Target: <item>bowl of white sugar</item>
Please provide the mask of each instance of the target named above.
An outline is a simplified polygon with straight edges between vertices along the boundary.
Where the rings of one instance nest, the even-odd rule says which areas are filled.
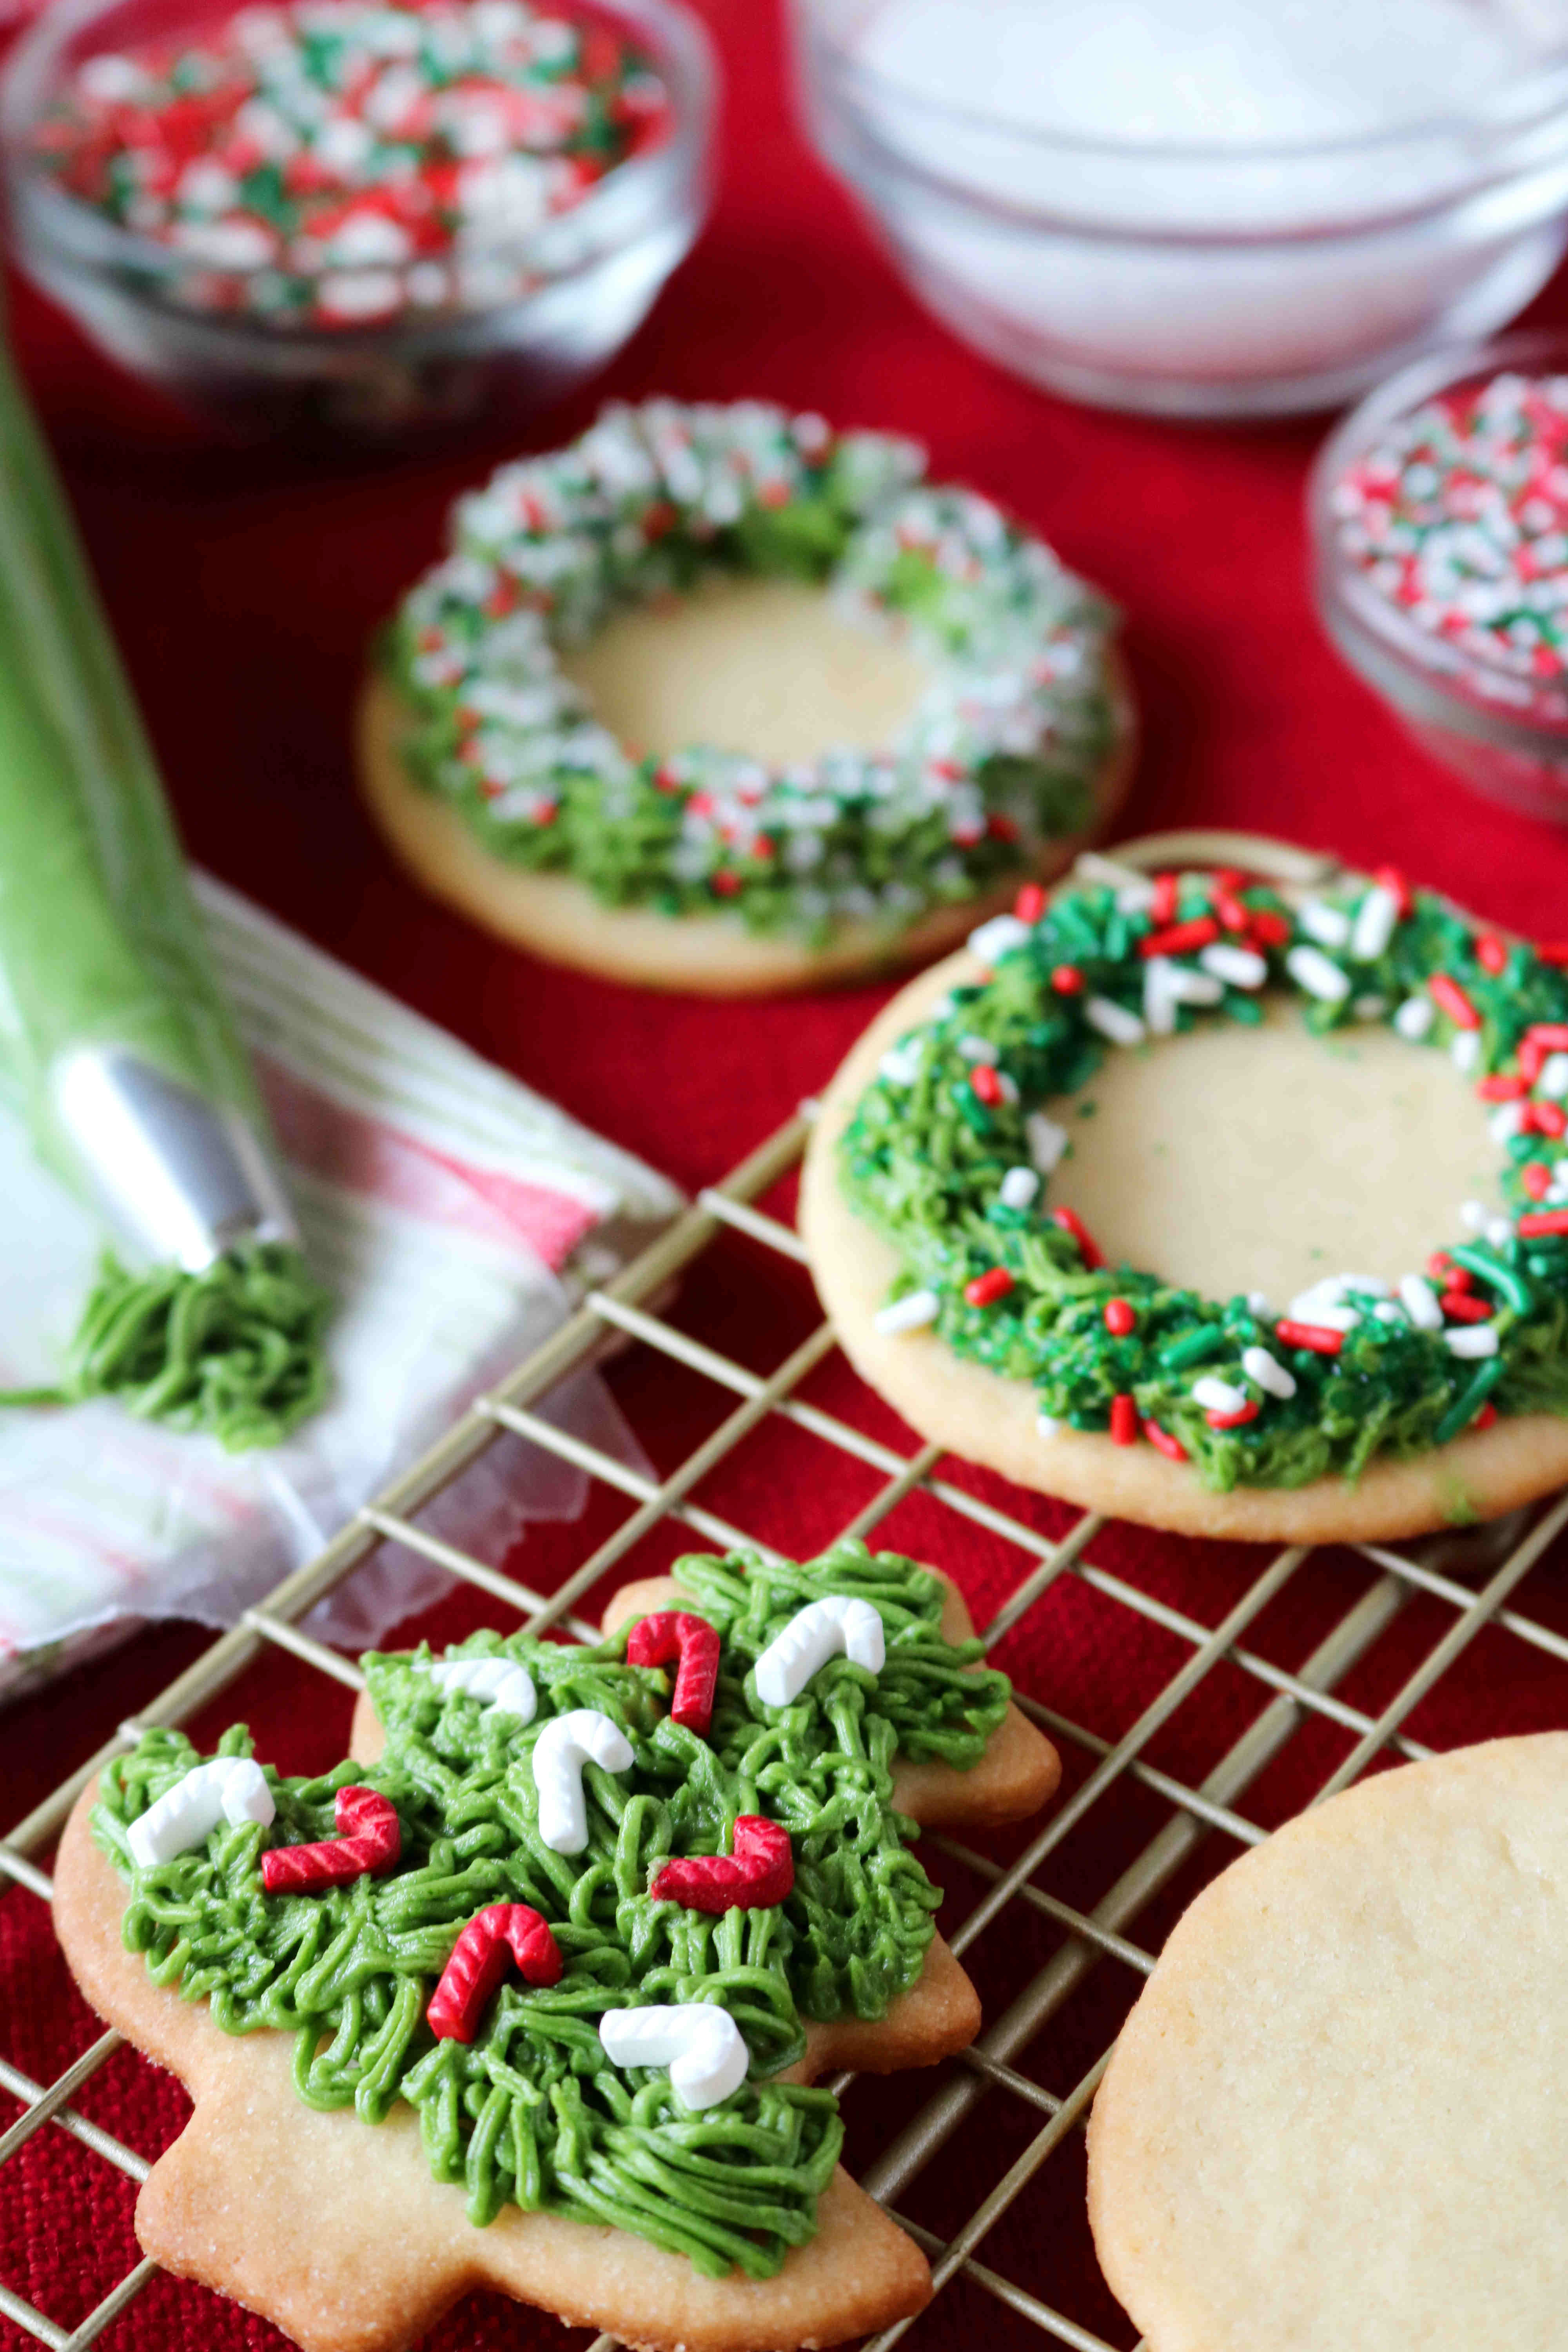
[[[1008,368],[1071,397],[1118,407],[1198,418],[1278,415],[1338,406],[1436,344],[1492,333],[1532,299],[1568,246],[1568,0],[793,0],[797,89],[808,129],[823,158],[851,187],[916,295],[963,338]]]

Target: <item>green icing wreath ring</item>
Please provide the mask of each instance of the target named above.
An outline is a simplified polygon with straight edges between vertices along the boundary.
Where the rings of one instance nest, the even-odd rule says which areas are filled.
[[[1568,949],[1511,941],[1391,872],[1279,887],[1237,866],[1131,871],[1089,858],[1050,904],[1036,891],[891,1006],[835,1080],[809,1155],[802,1218],[819,1288],[858,1368],[924,1434],[1048,1492],[1192,1531],[1268,1537],[1390,1536],[1488,1515],[1544,1493],[1568,1475]],[[1053,1202],[1051,1177],[1067,1139],[1047,1107],[1085,1085],[1104,1055],[1212,1021],[1260,1022],[1262,992],[1294,989],[1315,1032],[1384,1020],[1414,1044],[1447,1052],[1488,1104],[1501,1158],[1501,1208],[1466,1203],[1469,1229],[1394,1286],[1332,1274],[1281,1309],[1253,1295],[1212,1300],[1142,1268],[1106,1265],[1075,1213]]]
[[[607,936],[605,910],[662,918],[723,917],[738,948],[786,944],[809,963],[847,935],[889,952],[929,952],[962,936],[964,913],[1046,864],[1103,815],[1129,761],[1133,723],[1110,605],[1063,567],[1047,545],[972,491],[926,482],[921,451],[886,434],[845,433],[759,403],[695,407],[658,402],[609,411],[570,447],[504,467],[454,511],[451,553],[415,585],[386,632],[362,753],[374,804],[407,857],[429,877],[432,810],[460,819],[466,865],[478,854],[510,878],[550,877],[586,893],[578,919]],[[561,667],[560,648],[589,639],[617,609],[681,593],[716,572],[825,583],[853,615],[905,627],[933,675],[900,740],[884,751],[834,750],[788,767],[700,743],[670,757],[637,756],[602,725]],[[384,773],[388,756],[427,803],[425,842],[397,824]],[[528,940],[535,904],[519,890],[516,936]]]

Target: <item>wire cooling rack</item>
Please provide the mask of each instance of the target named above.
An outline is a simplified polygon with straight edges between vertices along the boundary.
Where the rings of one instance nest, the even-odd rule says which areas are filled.
[[[1049,1658],[1057,1637],[1120,1643],[1129,1662],[1125,1723],[1096,1729],[1024,1693],[1019,1701],[1064,1750],[1066,1794],[1004,1859],[947,1836],[932,1839],[958,1920],[948,1939],[980,1980],[989,2021],[974,2048],[921,2083],[888,2137],[884,2091],[859,2177],[930,2253],[937,2295],[928,2314],[880,2334],[872,2348],[955,2341],[971,2294],[1006,2307],[985,2322],[991,2341],[1045,2337],[1084,2352],[1124,2352],[1131,2335],[1094,2272],[1082,2218],[1082,2129],[1117,2031],[1175,1916],[1204,1879],[1268,1833],[1258,1811],[1275,1822],[1349,1785],[1371,1767],[1434,1752],[1407,1728],[1422,1708],[1445,1743],[1568,1719],[1568,1611],[1547,1575],[1526,1614],[1514,1601],[1568,1522],[1568,1495],[1524,1520],[1415,1549],[1253,1550],[1142,1538],[978,1477],[929,1445],[910,1453],[861,1423],[889,1426],[819,1324],[769,1372],[694,1337],[662,1303],[711,1250],[725,1251],[758,1287],[806,1282],[802,1244],[789,1223],[758,1205],[792,1175],[809,1131],[809,1106],[694,1205],[330,1544],[153,1699],[0,1844],[5,1900],[49,1899],[46,1855],[87,1779],[149,1727],[187,1721],[271,1645],[340,1685],[361,1687],[357,1667],[300,1630],[300,1619],[387,1538],[402,1542],[518,1613],[526,1629],[595,1639],[574,1605],[643,1546],[674,1538],[770,1549],[768,1527],[734,1525],[699,1497],[745,1447],[766,1448],[748,1494],[812,1478],[812,1449],[827,1448],[864,1482],[865,1498],[841,1532],[866,1536],[917,1508],[922,1556],[942,1559],[942,1525],[1005,1561],[1005,1595],[984,1629],[985,1643]],[[428,1532],[417,1514],[506,1431],[574,1464],[632,1508],[552,1593],[540,1593]],[[650,1477],[557,1428],[537,1410],[559,1382],[616,1342],[651,1351],[662,1379],[686,1379],[709,1400],[711,1428],[668,1477]],[[150,2164],[70,2104],[121,2042],[109,2031],[46,2088],[0,2055],[0,2085],[23,2109],[0,2139],[0,2165],[50,2126],[138,2181]],[[154,2274],[143,2259],[72,2329],[0,2284],[0,2315],[55,2352],[95,2343]],[[1120,854],[1139,867],[1205,856],[1300,879],[1312,862],[1266,840],[1196,835],[1162,837]],[[1200,1617],[1169,1595],[1195,1589],[1237,1598]],[[1186,1731],[1188,1702],[1202,1696],[1209,1740]],[[838,2078],[856,2148],[858,2091]],[[829,1375],[835,1411],[805,1396]]]

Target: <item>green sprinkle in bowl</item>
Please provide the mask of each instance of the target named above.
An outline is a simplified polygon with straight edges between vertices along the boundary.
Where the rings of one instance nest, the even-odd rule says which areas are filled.
[[[1549,330],[1451,346],[1397,373],[1363,401],[1328,439],[1313,469],[1308,498],[1313,588],[1320,620],[1342,656],[1392,710],[1418,745],[1479,791],[1526,814],[1568,825],[1568,551],[1561,573],[1564,630],[1563,666],[1552,674],[1529,674],[1522,659],[1512,667],[1421,623],[1373,576],[1358,537],[1356,503],[1347,485],[1416,411],[1447,395],[1478,390],[1500,374],[1562,380],[1564,434],[1568,437],[1568,333]]]
[[[664,87],[658,124],[574,202],[515,226],[504,215],[432,268],[426,256],[336,273],[341,284],[355,278],[365,299],[330,318],[279,299],[279,268],[236,251],[210,258],[130,227],[65,186],[40,147],[83,66],[210,40],[242,10],[215,19],[209,0],[57,0],[16,47],[0,79],[0,157],[5,174],[9,241],[15,260],[111,359],[235,437],[402,440],[464,429],[490,415],[515,417],[548,405],[603,367],[633,334],[700,231],[710,200],[717,71],[705,29],[681,0],[574,0],[550,13],[590,37],[598,29],[637,51]]]

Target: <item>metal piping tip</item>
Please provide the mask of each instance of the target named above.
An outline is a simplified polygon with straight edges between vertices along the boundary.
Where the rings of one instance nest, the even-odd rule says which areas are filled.
[[[295,1241],[299,1235],[281,1181],[264,1145],[239,1113],[216,1105],[121,1045],[76,1048],[57,1066],[53,1080],[54,1112],[98,1192],[104,1213],[129,1248],[152,1262],[175,1261],[190,1272],[200,1272],[241,1240]]]

